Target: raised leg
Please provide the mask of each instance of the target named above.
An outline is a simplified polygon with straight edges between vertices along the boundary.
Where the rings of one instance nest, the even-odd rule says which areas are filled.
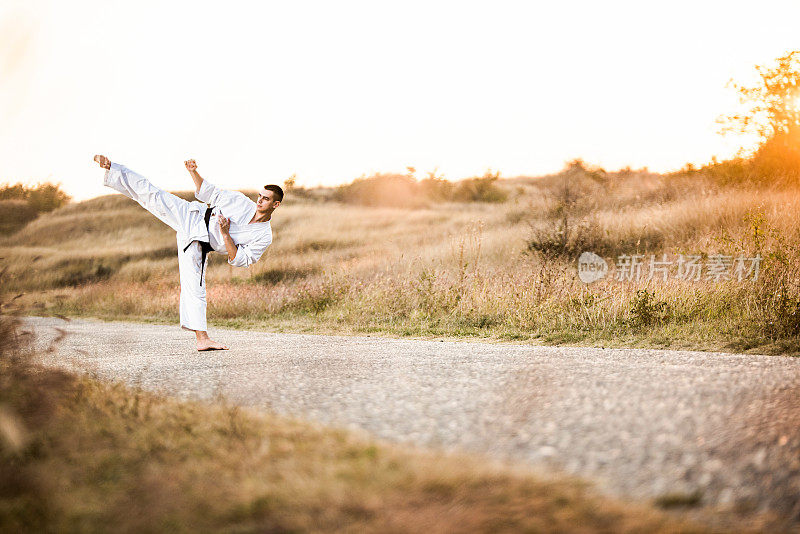
[[[207,307],[205,286],[201,285],[202,257],[200,244],[196,241],[191,241],[188,247],[184,248],[187,241],[198,235],[197,226],[202,223],[201,204],[196,202],[191,203],[159,188],[140,175],[121,165],[113,163],[103,156],[95,156],[95,161],[106,170],[104,184],[134,200],[174,230],[177,235],[179,268],[181,287],[179,307],[181,326],[196,333],[198,350],[226,350],[228,347],[210,339],[207,333],[206,311]]]
[[[192,229],[196,224],[195,218],[199,216],[197,209],[193,209],[190,203],[176,196],[157,187],[144,177],[119,164],[110,163],[110,168],[106,170],[103,184],[134,200],[178,233],[185,236],[191,234]]]

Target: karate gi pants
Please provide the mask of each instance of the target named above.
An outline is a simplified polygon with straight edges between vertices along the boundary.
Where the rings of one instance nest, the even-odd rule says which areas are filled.
[[[104,184],[134,200],[163,222],[176,231],[180,284],[180,302],[179,307],[181,327],[191,330],[207,331],[206,311],[207,307],[205,284],[201,285],[201,274],[206,265],[201,265],[202,256],[199,242],[195,240],[190,242],[188,248],[184,249],[189,239],[196,238],[200,227],[205,230],[203,218],[205,205],[198,202],[188,202],[155,186],[144,177],[126,168],[122,171],[113,169],[106,173]]]

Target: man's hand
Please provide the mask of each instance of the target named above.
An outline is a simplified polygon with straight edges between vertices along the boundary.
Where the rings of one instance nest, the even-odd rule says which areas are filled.
[[[225,235],[229,234],[230,226],[230,219],[225,217],[221,215],[218,215],[218,221],[220,229],[223,235]]]
[[[93,159],[96,162],[102,167],[106,169],[110,169],[110,163],[111,163],[109,159],[102,155],[95,155]]]
[[[221,231],[228,256],[229,261],[233,262],[237,255],[238,249],[229,233],[230,225],[230,219],[226,218],[221,214],[218,214],[218,223]]]
[[[197,165],[195,159],[189,159],[184,162],[186,168],[189,172],[195,184],[196,192],[198,192],[201,190],[203,179],[197,171]]]

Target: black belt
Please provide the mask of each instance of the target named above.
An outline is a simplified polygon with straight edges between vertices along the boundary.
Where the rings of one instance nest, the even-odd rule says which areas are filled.
[[[203,277],[205,264],[208,252],[212,251],[213,249],[208,241],[195,240],[200,244],[201,252],[201,263],[200,284],[202,287],[203,281]],[[209,225],[213,207],[207,207],[204,217],[204,221],[207,230],[210,234]],[[183,249],[184,253],[194,241],[192,241]]]

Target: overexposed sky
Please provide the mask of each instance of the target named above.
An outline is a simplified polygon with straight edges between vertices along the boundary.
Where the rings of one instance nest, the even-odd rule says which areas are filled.
[[[79,200],[108,192],[91,157],[99,152],[136,170],[167,189],[189,189],[192,184],[181,162],[195,157],[202,175],[221,185],[237,189],[281,182],[295,172],[301,185],[336,184],[373,172],[437,169],[453,180],[495,169],[508,176],[550,173],[575,156],[613,170],[627,165],[663,171],[732,154],[736,142],[718,136],[715,119],[737,104],[727,80],[751,77],[754,66],[799,48],[800,3],[795,0],[646,2],[605,0],[545,2],[340,1],[336,2],[59,1],[5,0],[0,6],[0,182],[55,180]]]

